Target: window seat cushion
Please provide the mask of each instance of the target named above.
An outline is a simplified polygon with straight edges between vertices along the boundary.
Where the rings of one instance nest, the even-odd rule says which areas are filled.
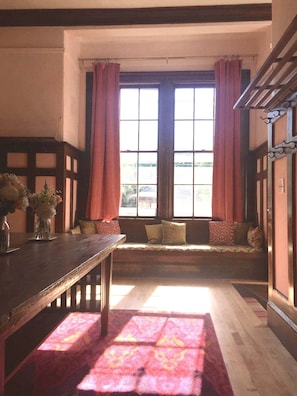
[[[208,253],[215,252],[224,253],[222,252],[246,253],[250,253],[263,252],[263,248],[256,248],[246,245],[223,245],[195,244],[173,245],[159,244],[137,243],[133,243],[125,243],[117,247],[117,250],[128,250],[149,251],[172,252],[177,252],[175,251],[184,252],[203,252]]]

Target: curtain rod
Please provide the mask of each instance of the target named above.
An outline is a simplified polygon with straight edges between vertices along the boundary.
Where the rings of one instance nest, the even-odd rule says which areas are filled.
[[[142,57],[138,58],[136,57],[132,58],[124,57],[117,57],[111,58],[107,57],[99,58],[79,58],[79,63],[83,66],[85,62],[89,62],[96,63],[94,62],[103,63],[108,63],[118,61],[159,61],[164,61],[168,63],[171,60],[184,60],[207,59],[224,59],[229,60],[242,58],[243,59],[251,58],[253,62],[257,55],[255,54],[246,54],[244,55],[212,55],[182,56],[164,57],[166,56],[146,57]]]

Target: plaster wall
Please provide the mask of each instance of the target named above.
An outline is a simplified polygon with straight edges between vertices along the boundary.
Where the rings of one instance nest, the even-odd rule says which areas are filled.
[[[287,28],[288,26],[297,14],[297,0],[272,0],[272,17],[273,23],[272,36],[272,40],[273,46],[278,42],[280,38]]]
[[[267,125],[264,120],[267,114],[261,110],[251,110],[250,113],[250,134],[249,147],[251,151],[255,149],[267,141]],[[270,54],[272,43],[271,45],[272,35],[271,29],[269,26],[263,33],[259,38],[256,48],[257,56],[257,61],[252,74],[251,72],[251,79],[252,79]]]
[[[63,77],[64,75],[63,94],[63,140],[71,144],[75,147],[82,149],[84,149],[84,128],[80,128],[80,120],[80,116],[82,116],[82,112],[80,110],[80,97],[84,93],[80,91],[80,69],[78,60],[80,55],[80,44],[79,40],[73,41],[65,31],[64,46],[65,44],[64,65]]]
[[[1,28],[0,43],[1,60],[0,65],[0,136],[36,137],[54,137],[58,140],[62,139],[63,89],[63,60],[64,54],[63,31],[59,29],[44,28],[40,29]]]

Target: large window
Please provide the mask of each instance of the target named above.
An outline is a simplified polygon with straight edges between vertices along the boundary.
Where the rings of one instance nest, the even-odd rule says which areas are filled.
[[[121,85],[120,117],[121,175],[122,198],[120,212],[120,216],[135,217],[189,217],[211,217],[213,150],[214,120],[214,102],[215,92],[212,72],[207,75],[196,73],[194,77],[190,74],[175,74],[167,75],[165,73],[157,78],[155,74],[151,79],[149,74],[137,80],[137,75],[130,74]]]
[[[122,193],[121,210],[120,215],[131,216],[155,216],[157,207],[157,175],[158,141],[158,113],[159,92],[158,88],[148,87],[138,88],[121,88],[120,101],[120,136],[121,158],[121,183]]]
[[[214,110],[214,88],[195,87],[189,87],[185,88],[175,88],[174,102],[175,106],[174,117],[174,198],[173,217],[181,216],[200,217],[211,216],[212,182],[213,156]]]

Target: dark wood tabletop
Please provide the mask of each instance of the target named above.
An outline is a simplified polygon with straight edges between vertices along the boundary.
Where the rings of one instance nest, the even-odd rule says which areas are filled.
[[[31,240],[32,234],[12,234],[11,247],[20,248],[10,253],[0,254],[0,396],[4,395],[5,382],[9,379],[5,377],[5,345],[7,340],[51,303],[72,286],[100,265],[101,303],[101,335],[106,335],[108,328],[109,297],[111,280],[112,264],[112,252],[117,246],[125,241],[125,235],[74,235],[66,234],[57,234],[55,239],[48,241],[39,241]],[[10,376],[17,370],[17,366],[10,372]]]
[[[15,331],[65,290],[84,276],[115,249],[119,244],[124,243],[125,235],[81,235],[59,234],[56,239],[46,242],[29,241],[30,234],[13,235],[12,246],[19,246],[20,250],[0,256],[0,339],[4,333],[6,338],[11,332]]]

